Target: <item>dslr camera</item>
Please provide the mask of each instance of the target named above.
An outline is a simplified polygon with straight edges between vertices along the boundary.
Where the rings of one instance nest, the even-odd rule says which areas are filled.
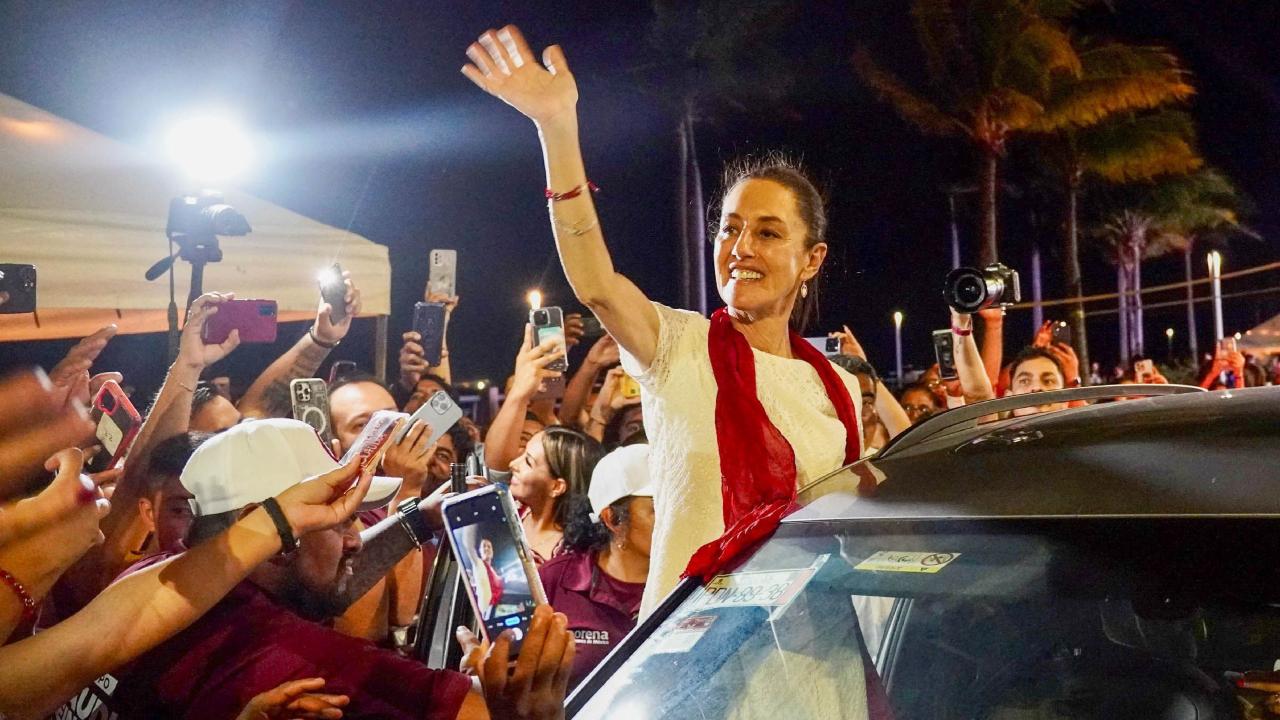
[[[1021,301],[1020,284],[1018,272],[998,262],[981,269],[965,267],[957,268],[950,272],[945,281],[943,295],[946,304],[960,313],[971,314],[983,309],[995,306],[1016,304]]]
[[[206,192],[199,195],[189,195],[173,198],[170,203],[165,235],[180,247],[182,258],[190,262],[218,262],[223,258],[217,240],[217,236],[242,236],[252,232],[247,219],[236,209],[225,203],[221,194],[214,192]]]

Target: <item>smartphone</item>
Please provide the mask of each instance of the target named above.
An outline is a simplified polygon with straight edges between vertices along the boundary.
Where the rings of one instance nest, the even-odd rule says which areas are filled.
[[[455,250],[441,249],[433,249],[429,256],[429,270],[427,288],[428,294],[439,294],[452,299],[456,294],[457,253]]]
[[[535,347],[541,344],[550,338],[558,338],[560,345],[564,348],[565,338],[563,315],[561,308],[553,306],[530,311],[529,321],[533,326],[533,337],[532,342]],[[549,370],[563,372],[568,370],[567,357],[562,357],[546,367]]]
[[[1055,321],[1052,327],[1051,342],[1053,344],[1062,343],[1068,345],[1072,345],[1072,337],[1070,325],[1065,321]]]
[[[440,364],[443,351],[446,308],[444,304],[436,303],[417,302],[414,309],[413,329],[421,338],[420,343],[424,351],[424,358],[429,365],[434,367]]]
[[[408,419],[408,414],[390,410],[380,410],[373,413],[359,435],[347,450],[339,462],[344,465],[357,456],[362,458],[360,463],[362,470],[377,464],[381,459],[391,439],[395,423],[402,418]]]
[[[0,263],[0,292],[8,293],[8,299],[0,305],[0,314],[13,314],[34,312],[36,308],[37,274],[35,265],[29,264]]]
[[[954,380],[958,378],[958,373],[955,362],[953,333],[950,329],[934,330],[932,336],[936,361],[939,367],[939,377],[943,380]]]
[[[602,337],[606,332],[599,319],[592,315],[585,315],[581,318],[583,326],[583,339],[592,339]]]
[[[111,468],[127,453],[142,424],[142,418],[116,381],[108,380],[102,386],[93,400],[90,420],[96,425],[95,435],[104,450],[87,465],[88,472],[101,472]]]
[[[229,336],[232,329],[238,329],[241,343],[273,343],[277,337],[277,304],[275,300],[254,299],[225,301],[218,305],[218,311],[207,319],[201,337],[206,344],[218,344],[224,342]]]
[[[317,378],[298,378],[290,381],[290,393],[293,419],[307,422],[327,444],[334,438],[330,425],[330,410],[328,398],[328,387],[324,380]]]
[[[619,391],[622,396],[627,399],[639,398],[641,395],[641,386],[637,380],[628,374],[623,373],[619,381]]]
[[[333,363],[330,370],[328,382],[328,386],[334,386],[339,380],[354,374],[358,371],[358,366],[355,361],[345,360],[338,360]]]
[[[834,337],[809,337],[804,340],[828,357],[840,354],[840,338]]]
[[[531,622],[535,607],[547,601],[509,491],[504,485],[496,484],[446,499],[441,506],[444,523],[464,578],[468,596],[479,620],[484,637],[492,643],[503,630],[513,631],[512,654],[517,653]]]
[[[426,444],[431,447],[447,432],[462,419],[463,411],[445,391],[438,391],[413,413],[408,422],[394,438],[393,442],[399,443],[407,433],[414,422],[419,421],[427,423],[431,428],[431,434]]]
[[[563,375],[544,379],[540,388],[533,396],[533,400],[544,400],[548,399],[559,400],[563,398],[567,388],[567,383]]]
[[[346,306],[346,294],[347,288],[342,275],[343,271],[339,263],[335,263],[321,274],[319,280],[319,284],[322,300],[330,305],[331,310],[329,314],[331,322],[336,324],[344,321],[347,317]]]
[[[1140,382],[1144,379],[1154,375],[1154,361],[1147,359],[1145,360],[1137,360],[1134,364],[1134,370],[1135,380]]]

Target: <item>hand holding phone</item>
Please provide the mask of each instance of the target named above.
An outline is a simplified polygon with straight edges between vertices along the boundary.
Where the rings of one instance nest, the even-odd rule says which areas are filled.
[[[328,399],[328,387],[324,380],[317,378],[297,378],[290,381],[290,394],[293,419],[305,422],[312,427],[325,442],[329,443],[334,437],[330,427],[330,409]]]
[[[208,345],[217,345],[226,341],[233,330],[238,330],[241,343],[273,343],[277,336],[277,301],[260,299],[238,300],[223,300],[216,306],[218,311],[205,320],[202,335],[203,342]]]
[[[481,624],[483,636],[492,643],[506,629],[513,634],[512,653],[517,653],[530,627],[536,606],[546,604],[546,598],[509,491],[502,485],[492,485],[444,500],[443,505],[444,523],[455,555],[462,570],[469,599]]]
[[[457,254],[456,250],[440,249],[433,249],[429,256],[429,270],[427,288],[427,295],[438,295],[448,298],[456,297]]]
[[[1055,321],[1052,326],[1051,333],[1051,340],[1053,344],[1062,343],[1068,345],[1072,345],[1072,337],[1070,325],[1065,321]]]
[[[334,263],[331,267],[320,274],[319,281],[322,302],[329,305],[329,314],[330,322],[335,325],[343,322],[347,317],[347,282],[340,264]]]
[[[939,379],[946,381],[958,379],[958,372],[955,360],[954,339],[952,329],[933,330],[932,337],[936,361],[939,368]]]
[[[805,341],[827,357],[829,358],[839,354],[841,350],[841,339],[837,336],[828,336],[826,337],[806,337]]]
[[[380,410],[373,413],[360,434],[344,454],[340,462],[344,466],[357,456],[362,457],[361,464],[362,469],[376,465],[380,460],[397,427],[397,423],[404,420],[406,427],[409,416],[404,413],[388,410]]]
[[[423,350],[423,357],[430,366],[439,366],[442,359],[445,336],[445,329],[446,307],[443,303],[430,303],[420,302],[415,304],[413,323],[413,330],[419,334],[419,344]]]
[[[530,323],[533,327],[533,346],[540,346],[550,340],[555,342],[562,353],[561,356],[546,366],[548,370],[559,372],[566,372],[568,368],[566,339],[563,314],[561,308],[553,306],[534,310],[530,312]]]
[[[93,400],[91,419],[95,425],[95,435],[104,450],[88,464],[87,470],[92,473],[101,472],[114,467],[127,453],[142,424],[141,416],[115,380],[106,380]]]
[[[1145,382],[1154,376],[1154,363],[1151,359],[1135,360],[1134,369],[1135,380],[1139,382]]]

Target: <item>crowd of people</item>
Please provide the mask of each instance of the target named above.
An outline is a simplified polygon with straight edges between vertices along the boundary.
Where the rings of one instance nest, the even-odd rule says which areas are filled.
[[[827,357],[800,334],[814,311],[829,241],[821,195],[799,167],[777,156],[732,166],[723,185],[712,252],[722,308],[709,317],[651,302],[610,260],[578,142],[577,89],[563,52],[552,45],[538,62],[516,28],[487,32],[468,48],[464,75],[535,122],[546,161],[549,214],[563,268],[577,299],[607,332],[587,343],[582,314],[566,315],[564,335],[538,343],[527,326],[498,412],[482,427],[468,416],[434,440],[430,426],[417,420],[370,466],[340,461],[378,410],[414,411],[439,391],[457,397],[446,349],[432,366],[417,332],[405,333],[392,385],[358,369],[340,373],[328,387],[330,446],[291,413],[290,382],[319,375],[362,307],[357,279],[345,274],[345,308],[319,302],[313,325],[238,396],[208,369],[238,348],[237,333],[214,345],[202,340],[204,326],[233,295],[207,292],[190,305],[176,355],[154,399],[133,398],[145,418],[123,461],[96,473],[85,469],[98,448],[86,408],[103,383],[129,378],[130,368],[99,368],[96,360],[116,332],[109,326],[80,341],[53,369],[16,372],[0,383],[0,524],[0,718],[247,718],[323,717],[553,718],[562,716],[564,696],[685,576],[710,578],[775,529],[805,482],[875,453],[912,425],[962,404],[1101,382],[1096,370],[1084,377],[1074,351],[1044,328],[1027,347],[1005,358],[1002,310],[951,314],[954,374],[935,366],[896,392],[887,386],[848,326],[832,332],[840,351]],[[448,549],[442,513],[455,465],[473,466],[472,487],[504,482],[520,510],[520,526],[546,593],[513,660],[511,630],[483,640],[462,627],[463,668],[429,669],[409,652],[433,558]],[[1266,383],[1266,371],[1224,345],[1202,370],[1204,388]],[[482,580],[482,615],[498,605],[507,589],[489,538],[461,550]],[[1135,362],[1120,382],[1165,383],[1152,364]],[[1060,401],[1014,409],[1015,416],[1063,409]],[[578,362],[570,371],[556,370],[572,351]],[[452,313],[458,298],[432,296]]]

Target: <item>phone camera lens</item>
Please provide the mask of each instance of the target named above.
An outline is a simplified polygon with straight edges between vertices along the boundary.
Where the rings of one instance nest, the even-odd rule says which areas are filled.
[[[534,325],[544,325],[548,324],[549,316],[545,310],[539,310],[534,312]]]

